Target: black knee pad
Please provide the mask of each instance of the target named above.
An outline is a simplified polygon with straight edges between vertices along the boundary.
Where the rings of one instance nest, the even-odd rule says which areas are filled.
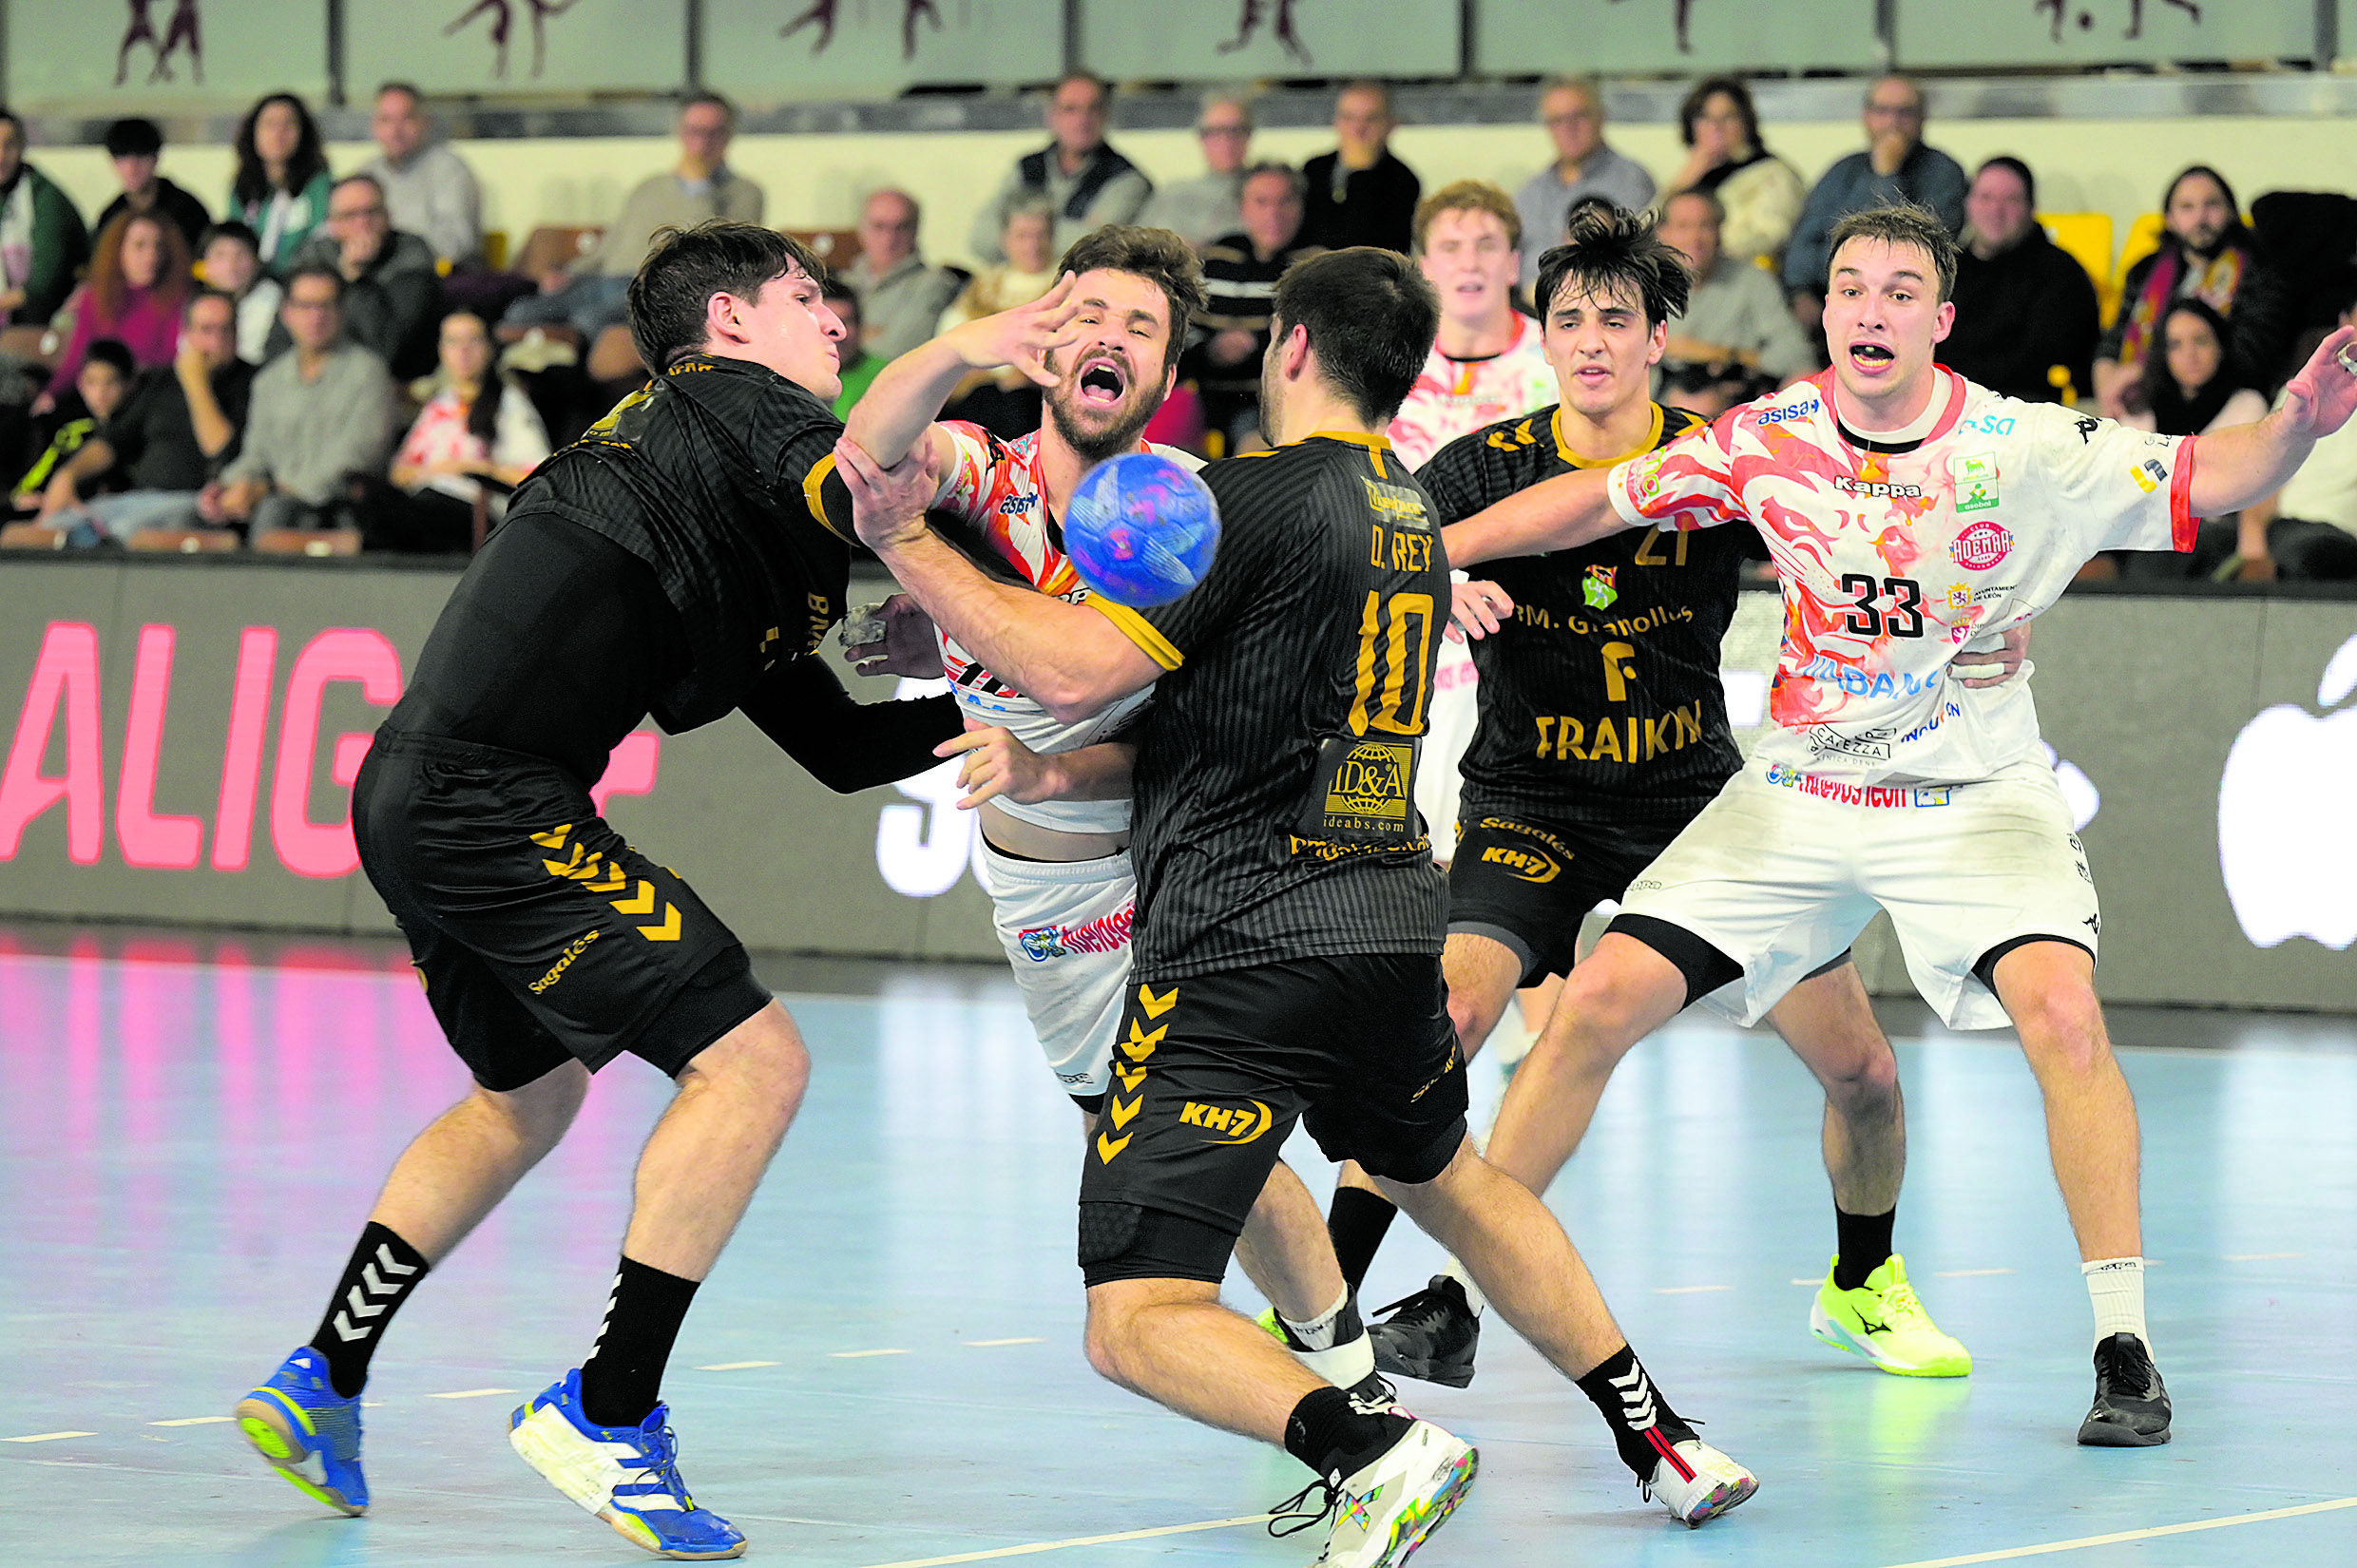
[[[1219,1284],[1224,1278],[1236,1237],[1214,1226],[1185,1216],[1123,1202],[1082,1201],[1080,1209],[1078,1259],[1087,1287],[1123,1279],[1189,1279]]]

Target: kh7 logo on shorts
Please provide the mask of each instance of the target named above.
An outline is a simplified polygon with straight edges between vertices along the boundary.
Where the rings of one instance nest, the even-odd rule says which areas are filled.
[[[1949,544],[1949,552],[1956,563],[1967,570],[1985,570],[1995,566],[2006,558],[2015,544],[2014,536],[2001,525],[1991,520],[1981,520],[1963,529]]]
[[[1249,1100],[1244,1107],[1228,1108],[1189,1100],[1183,1105],[1179,1119],[1181,1124],[1200,1128],[1215,1136],[1206,1140],[1226,1145],[1239,1145],[1253,1142],[1269,1130],[1274,1120],[1274,1114],[1267,1105],[1257,1100]]]
[[[1534,884],[1544,884],[1554,879],[1560,872],[1561,867],[1553,858],[1542,852],[1501,846],[1489,846],[1481,854],[1481,864],[1494,864],[1514,876]]]

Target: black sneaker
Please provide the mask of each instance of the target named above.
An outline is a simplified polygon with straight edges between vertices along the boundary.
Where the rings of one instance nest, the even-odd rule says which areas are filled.
[[[1480,1316],[1472,1310],[1460,1283],[1449,1275],[1433,1275],[1426,1289],[1381,1310],[1384,1315],[1368,1327],[1379,1371],[1456,1387],[1466,1387],[1472,1380],[1480,1329]]]
[[[2079,1444],[2101,1446],[2150,1446],[2169,1442],[2172,1409],[2166,1388],[2144,1342],[2133,1333],[2119,1332],[2097,1344],[2094,1352],[2097,1385],[2094,1404],[2078,1435]]]

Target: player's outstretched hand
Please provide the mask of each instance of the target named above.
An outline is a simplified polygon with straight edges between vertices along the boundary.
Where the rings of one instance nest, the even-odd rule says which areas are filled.
[[[911,596],[897,592],[879,604],[860,608],[842,623],[844,657],[863,676],[893,676],[920,679],[941,679],[944,673],[934,623]]]
[[[936,488],[926,460],[927,449],[919,444],[894,468],[885,468],[848,435],[838,438],[834,449],[838,471],[852,499],[854,530],[862,543],[878,551],[913,540],[926,532],[925,511]]]
[[[1452,593],[1451,621],[1469,638],[1479,640],[1499,630],[1504,619],[1513,616],[1514,604],[1508,593],[1494,582],[1471,581],[1455,584]]]
[[[1020,803],[1035,803],[1054,797],[1058,782],[1050,760],[1032,752],[1004,727],[988,727],[968,732],[935,747],[935,755],[947,758],[964,754],[957,784],[968,793],[955,803],[960,810],[971,810],[987,800],[1003,796]]]
[[[949,335],[965,363],[977,370],[1009,365],[1036,384],[1052,389],[1061,377],[1044,363],[1048,354],[1078,339],[1071,326],[1081,308],[1072,297],[1078,278],[1068,272],[1045,294],[1032,302],[960,325]]]
[[[2325,338],[2304,367],[2285,387],[2283,408],[2295,431],[2311,440],[2337,432],[2357,411],[2357,327],[2342,326]]]
[[[2025,622],[2002,632],[1999,648],[1981,653],[1969,648],[1961,651],[1952,667],[1962,685],[1975,689],[2001,685],[2016,678],[2024,663],[2031,635],[2031,622]]]

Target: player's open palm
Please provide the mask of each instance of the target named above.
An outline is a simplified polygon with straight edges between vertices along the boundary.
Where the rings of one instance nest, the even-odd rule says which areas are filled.
[[[2298,374],[2285,388],[2284,408],[2296,429],[2312,440],[2340,430],[2357,411],[2357,327],[2344,325],[2326,337]]]
[[[1048,356],[1078,339],[1072,325],[1081,308],[1073,296],[1078,283],[1075,276],[1065,273],[1046,294],[1029,303],[963,324],[949,334],[966,364],[980,370],[1008,365],[1040,386],[1053,388],[1061,377],[1047,366]]]

